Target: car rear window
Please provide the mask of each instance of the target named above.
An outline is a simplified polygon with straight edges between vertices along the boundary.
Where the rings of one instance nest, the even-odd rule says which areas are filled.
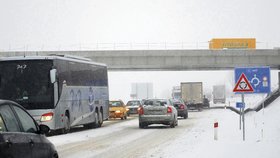
[[[134,105],[139,105],[141,103],[138,101],[130,101],[126,104],[129,106]]]
[[[144,105],[158,106],[163,106],[167,104],[167,101],[161,100],[146,100],[144,103]]]

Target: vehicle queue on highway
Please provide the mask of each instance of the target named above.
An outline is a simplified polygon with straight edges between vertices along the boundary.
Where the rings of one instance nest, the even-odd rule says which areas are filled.
[[[44,134],[48,134],[49,130],[50,130],[48,126],[44,125],[39,125],[22,106],[12,101],[0,100],[0,115],[0,157],[22,157],[22,154],[24,154],[28,157],[51,157],[55,158],[59,155],[54,147],[54,145],[45,138]],[[117,119],[126,120],[128,116],[128,112],[131,115],[139,116],[139,128],[146,128],[152,124],[160,124],[167,125],[173,128],[178,125],[178,117],[180,116],[186,119],[188,115],[186,106],[183,102],[176,101],[169,99],[147,99],[142,101],[138,100],[128,101],[127,105],[120,100],[109,101],[110,107],[110,112],[109,119]],[[24,150],[28,144],[35,147],[33,150]],[[131,109],[134,109],[137,107],[137,113],[132,110],[133,114],[128,111]],[[31,122],[26,120],[32,120]],[[23,137],[27,139],[22,139]],[[43,148],[41,147],[46,146]]]
[[[150,125],[155,124],[162,124],[173,128],[178,126],[178,117],[188,118],[188,107],[183,100],[177,99],[157,99],[129,100],[126,105],[122,100],[113,100],[109,101],[108,80],[107,69],[106,65],[90,61],[90,60],[73,56],[55,56],[8,57],[0,59],[0,67],[2,71],[0,73],[0,94],[3,105],[0,109],[0,157],[19,157],[23,154],[30,155],[26,157],[58,157],[58,155],[52,143],[46,141],[45,135],[62,134],[66,134],[73,128],[77,126],[81,126],[87,129],[97,128],[102,126],[103,122],[109,119],[116,119],[125,120],[131,115],[138,115],[139,123],[139,128],[146,128]],[[32,150],[24,150],[28,143]],[[29,134],[32,136],[21,139],[23,135],[28,136]],[[47,146],[47,150],[42,151],[43,146]],[[18,151],[15,156],[12,151]],[[9,108],[9,115],[6,113]],[[45,92],[40,92],[42,88]],[[36,139],[36,137],[41,137],[41,139]],[[27,123],[26,120],[32,120]]]

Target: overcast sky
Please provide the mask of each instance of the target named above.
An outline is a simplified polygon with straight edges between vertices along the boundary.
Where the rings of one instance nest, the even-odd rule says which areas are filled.
[[[78,48],[70,45],[85,45],[95,43],[158,43],[162,42],[173,43],[179,42],[194,43],[206,43],[213,38],[236,38],[241,37],[256,38],[258,46],[280,47],[280,0],[0,0],[0,51],[7,50],[30,50],[34,49],[49,50],[53,46],[59,50],[68,49],[66,50]],[[130,90],[130,84],[133,82],[152,82],[154,85],[155,96],[160,97],[169,97],[172,86],[180,85],[180,82],[193,81],[197,81],[204,82],[204,86],[209,93],[213,84],[230,84],[227,88],[232,89],[233,71],[220,71],[215,73],[210,71],[186,72],[109,72],[110,90],[110,98],[129,100]],[[274,86],[278,81],[277,72],[274,72],[272,81]]]
[[[227,37],[249,37],[256,38],[260,45],[263,43],[269,43],[275,45],[274,43],[280,43],[280,24],[279,20],[280,12],[279,8],[280,4],[280,0],[0,0],[0,17],[1,21],[0,38],[0,50],[12,49],[18,46],[28,45],[30,50],[32,47],[44,45],[44,49],[47,49],[48,45],[60,45],[60,47],[71,47],[68,45],[79,44],[102,43],[120,43],[124,42],[133,43],[160,42],[191,42],[189,43],[203,42],[207,43],[212,38]]]

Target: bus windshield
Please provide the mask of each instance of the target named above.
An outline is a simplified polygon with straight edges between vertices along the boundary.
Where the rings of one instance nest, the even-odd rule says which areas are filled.
[[[54,108],[53,93],[54,93],[53,84],[50,83],[50,71],[53,65],[51,60],[17,60],[13,61],[0,61],[0,99],[12,100],[22,105],[27,109],[49,109]]]

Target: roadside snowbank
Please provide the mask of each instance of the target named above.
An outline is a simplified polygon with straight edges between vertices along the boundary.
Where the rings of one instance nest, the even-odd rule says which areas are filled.
[[[175,140],[168,144],[164,144],[143,155],[143,157],[175,157],[204,158],[202,157],[213,158],[246,158],[250,157],[255,158],[264,158],[262,157],[277,158],[280,156],[280,105],[280,98],[279,98],[271,104],[265,111],[253,112],[248,113],[245,117],[245,141],[243,141],[243,135],[242,130],[239,129],[239,115],[229,110],[222,109],[212,110],[208,110],[205,114],[207,117],[200,118],[195,126],[191,129],[186,129],[186,134],[180,136]],[[213,124],[215,119],[217,119],[219,123],[218,132],[218,140],[214,141],[214,131]]]

